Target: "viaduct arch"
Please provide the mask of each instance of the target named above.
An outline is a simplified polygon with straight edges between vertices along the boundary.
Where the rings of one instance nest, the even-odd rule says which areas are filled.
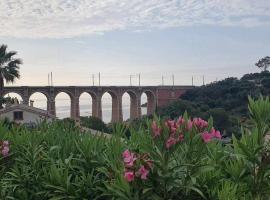
[[[92,115],[101,119],[102,119],[102,109],[101,98],[106,92],[110,94],[112,98],[112,122],[117,122],[123,120],[122,106],[122,97],[124,93],[128,93],[130,97],[130,119],[133,119],[141,117],[141,96],[144,92],[147,97],[147,115],[153,114],[157,107],[164,106],[177,99],[189,89],[193,88],[193,86],[13,86],[11,87],[5,87],[3,90],[3,95],[10,93],[16,93],[21,96],[24,104],[29,104],[29,100],[31,95],[38,92],[44,94],[47,99],[47,111],[51,114],[56,115],[55,99],[58,94],[62,92],[68,94],[71,100],[71,110],[70,117],[73,119],[78,120],[80,116],[79,97],[84,93],[88,93],[92,98]]]

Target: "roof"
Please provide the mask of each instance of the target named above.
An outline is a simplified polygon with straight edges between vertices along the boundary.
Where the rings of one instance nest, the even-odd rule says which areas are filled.
[[[21,110],[36,114],[52,118],[56,118],[55,116],[49,113],[45,110],[38,108],[30,106],[23,104],[13,104],[11,105],[10,105],[0,110],[0,115],[6,113],[11,112],[15,110]]]

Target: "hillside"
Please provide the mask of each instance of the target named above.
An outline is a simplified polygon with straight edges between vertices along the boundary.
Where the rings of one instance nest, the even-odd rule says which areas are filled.
[[[186,109],[192,117],[201,117],[206,119],[212,115],[214,118],[215,126],[219,128],[224,134],[229,135],[233,133],[240,133],[239,126],[238,126],[240,122],[247,122],[248,112],[247,103],[248,105],[248,95],[256,98],[261,95],[265,96],[269,96],[270,92],[270,72],[266,71],[264,72],[244,75],[241,79],[233,78],[229,78],[203,86],[197,87],[186,92],[181,98],[181,100],[174,102],[168,106],[159,109],[158,114],[163,117],[167,117],[174,118],[184,113]]]

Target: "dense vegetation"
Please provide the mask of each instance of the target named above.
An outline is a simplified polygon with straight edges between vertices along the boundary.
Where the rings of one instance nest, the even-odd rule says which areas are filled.
[[[131,130],[129,139],[123,134],[126,128],[119,124],[113,128],[113,133],[110,139],[81,132],[72,122],[64,121],[57,121],[50,124],[42,123],[36,128],[30,130],[23,127],[7,126],[3,123],[0,124],[0,199],[36,200],[74,199],[80,200],[97,199],[145,200],[182,199],[194,200],[205,199],[234,200],[238,199],[249,200],[270,198],[270,153],[269,142],[264,138],[270,130],[270,103],[269,98],[261,99],[256,101],[250,100],[250,127],[242,129],[242,139],[234,138],[232,144],[226,145],[220,141],[221,135],[214,127],[211,117],[208,122],[198,118],[189,119],[186,113],[176,120],[163,121],[156,118],[146,122],[147,126],[136,130]]]
[[[198,116],[204,119],[207,119],[211,116],[213,116],[215,126],[220,130],[229,136],[233,133],[240,133],[239,124],[243,122],[248,122],[248,111],[247,107],[249,95],[256,99],[261,95],[266,96],[270,96],[270,73],[267,71],[264,72],[244,75],[241,79],[234,78],[230,78],[204,86],[198,87],[188,91],[181,97],[181,100],[175,102],[166,107],[159,109],[158,114],[163,117],[167,117],[174,118],[182,114],[186,109],[191,116]]]
[[[88,117],[80,117],[80,120],[81,126],[92,129],[99,131],[101,131],[107,133],[111,133],[111,131],[109,127],[100,119],[96,117],[90,116]]]

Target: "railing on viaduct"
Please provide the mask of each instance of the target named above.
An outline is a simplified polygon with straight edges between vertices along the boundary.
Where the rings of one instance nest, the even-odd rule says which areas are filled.
[[[80,113],[79,102],[79,98],[82,93],[88,93],[92,98],[92,115],[101,119],[102,119],[102,110],[101,99],[104,93],[109,93],[112,98],[112,122],[123,121],[122,106],[122,97],[124,93],[128,93],[130,97],[130,119],[140,118],[141,114],[141,96],[144,92],[147,97],[147,113],[148,115],[153,113],[157,107],[166,105],[171,102],[181,97],[182,94],[187,90],[193,88],[193,86],[17,86],[19,87],[13,86],[11,87],[5,87],[3,91],[4,95],[11,93],[15,93],[19,94],[22,98],[24,104],[29,104],[29,100],[31,95],[38,92],[44,94],[47,99],[47,111],[51,114],[56,115],[55,99],[58,94],[62,92],[68,94],[71,100],[71,112],[70,117],[76,120],[79,119]]]

